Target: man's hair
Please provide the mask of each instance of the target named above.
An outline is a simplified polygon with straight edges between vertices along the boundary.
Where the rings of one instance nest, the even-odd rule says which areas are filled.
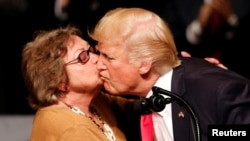
[[[81,36],[81,33],[79,29],[70,25],[66,27],[60,27],[60,28],[48,31],[39,31],[35,33],[35,38],[24,46],[22,54],[22,71],[24,80],[27,87],[30,93],[28,97],[28,101],[32,109],[36,109],[56,103],[59,96],[61,96],[64,94],[58,88],[59,83],[68,83],[67,75],[62,57],[66,55],[67,51],[67,42],[70,41],[70,37],[73,35]]]
[[[149,57],[152,59],[153,68],[160,74],[162,74],[174,67],[180,65],[180,61],[178,57],[178,52],[176,48],[172,34],[166,22],[156,14],[148,10],[140,8],[117,8],[107,12],[101,20],[97,24],[93,31],[89,31],[89,35],[95,40],[99,42],[104,42],[114,44],[123,44],[125,49],[129,54],[130,60],[133,64],[143,59],[140,58]]]

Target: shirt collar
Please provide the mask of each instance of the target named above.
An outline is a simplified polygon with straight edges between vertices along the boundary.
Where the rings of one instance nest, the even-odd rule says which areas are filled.
[[[167,72],[161,76],[159,78],[156,82],[154,86],[156,86],[166,90],[171,91],[171,84],[173,69],[171,69],[171,70]],[[150,90],[146,97],[146,98],[150,98],[148,97],[152,96],[153,93],[152,90]],[[160,112],[157,112],[161,115],[163,115],[163,114],[166,110],[166,108]],[[168,97],[169,96],[163,95],[164,97]]]

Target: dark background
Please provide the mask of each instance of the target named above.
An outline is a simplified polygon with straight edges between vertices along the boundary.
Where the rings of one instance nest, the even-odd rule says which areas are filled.
[[[164,15],[163,11],[168,0],[161,2],[150,0],[99,0],[99,8],[93,11],[89,8],[93,0],[71,0],[72,2],[67,10],[69,13],[69,19],[65,21],[61,21],[55,17],[53,12],[54,8],[54,0],[0,0],[0,19],[1,17],[0,26],[0,39],[1,53],[0,57],[1,62],[0,67],[0,114],[31,114],[35,112],[28,106],[26,99],[28,93],[24,84],[20,68],[22,47],[27,42],[32,39],[32,36],[35,30],[46,29],[44,30],[55,28],[61,25],[65,25],[69,23],[72,23],[78,26],[85,34],[87,27],[93,26],[103,15],[106,12],[110,9],[117,7],[142,7],[153,11],[163,17]],[[248,60],[238,60],[237,62],[242,70],[246,70],[249,66]],[[248,28],[249,22],[245,22],[247,23],[244,30],[247,35],[250,28]],[[235,58],[240,55],[244,57],[244,54],[233,54],[232,57]],[[244,75],[248,77],[249,75],[248,70],[247,73],[242,73]],[[245,44],[249,44],[248,42],[244,42],[238,45]],[[242,72],[237,70],[240,73]]]
[[[21,54],[23,45],[27,42],[31,40],[35,31],[40,30],[45,30],[55,28],[59,26],[69,24],[67,23],[72,23],[80,27],[85,34],[87,27],[93,26],[96,21],[108,10],[112,8],[123,6],[135,6],[142,7],[150,9],[155,9],[159,8],[160,4],[156,3],[152,0],[145,2],[142,0],[111,0],[99,1],[99,8],[92,12],[89,7],[92,2],[91,0],[71,0],[71,4],[67,10],[69,13],[69,19],[65,21],[61,21],[54,16],[54,0],[0,0],[0,39],[1,53],[0,57],[1,62],[0,71],[0,114],[33,114],[34,112],[27,103],[26,98],[28,93],[24,84],[20,68],[21,62]],[[151,4],[155,3],[154,6]]]

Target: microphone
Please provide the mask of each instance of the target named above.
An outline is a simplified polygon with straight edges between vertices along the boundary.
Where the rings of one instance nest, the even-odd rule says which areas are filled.
[[[158,112],[162,111],[165,108],[166,104],[172,103],[170,102],[174,101],[170,98],[165,98],[161,95],[152,95],[151,97],[142,99],[135,102],[134,106],[134,110],[139,113],[143,115],[152,113],[153,112]]]
[[[159,87],[154,86],[153,88],[152,86],[153,95],[148,98],[141,99],[135,102],[134,107],[135,112],[139,112],[142,115],[149,114],[153,112],[158,112],[162,111],[165,107],[165,105],[170,103],[174,101],[176,101],[179,105],[183,107],[190,113],[192,126],[193,132],[195,139],[195,141],[201,141],[200,130],[199,120],[195,112],[192,108],[190,104],[184,99],[176,94],[167,90],[163,89]],[[166,98],[159,94],[161,94],[169,96],[170,97]]]

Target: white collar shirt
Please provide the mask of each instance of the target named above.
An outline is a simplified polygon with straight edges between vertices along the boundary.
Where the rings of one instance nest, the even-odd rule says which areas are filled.
[[[173,141],[173,131],[172,120],[172,116],[171,103],[169,104],[167,104],[164,110],[160,112],[155,112],[151,115],[153,115],[154,133],[154,140],[157,141]],[[171,91],[171,84],[172,74],[173,70],[170,70],[170,71],[161,76],[157,81],[154,86],[156,86],[162,88],[166,90]],[[147,98],[151,96],[152,94],[152,90],[148,93]],[[168,97],[169,96],[163,95],[164,97]]]

